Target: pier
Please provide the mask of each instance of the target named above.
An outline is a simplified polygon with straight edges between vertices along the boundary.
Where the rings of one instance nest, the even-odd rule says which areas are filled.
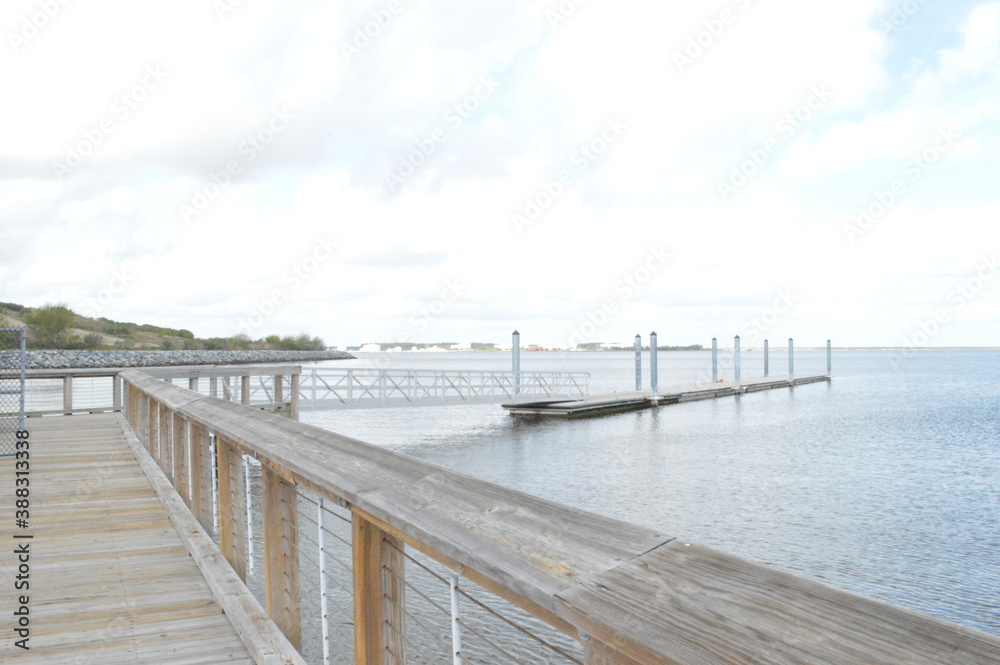
[[[190,390],[212,376],[189,377],[187,388],[142,370],[118,373],[122,413],[29,418],[32,516],[29,529],[16,529],[11,502],[0,508],[0,539],[31,535],[30,650],[16,655],[27,663],[74,663],[77,656],[104,663],[352,663],[356,665],[520,663],[514,653],[547,653],[547,662],[592,665],[706,665],[732,663],[779,665],[994,665],[1000,661],[1000,638],[853,594],[698,545],[686,536],[633,525],[511,490],[240,403]],[[487,640],[470,613],[488,607],[508,631]],[[14,457],[0,458],[1,481],[12,488]],[[16,564],[10,554],[0,557],[5,578]]]
[[[568,418],[590,417],[628,411],[633,411],[686,402],[718,398],[821,382],[828,382],[832,379],[827,374],[795,377],[770,377],[743,381],[739,383],[714,383],[671,388],[654,396],[644,391],[630,391],[593,395],[578,399],[540,399],[529,397],[505,403],[501,406],[513,416],[544,416]]]

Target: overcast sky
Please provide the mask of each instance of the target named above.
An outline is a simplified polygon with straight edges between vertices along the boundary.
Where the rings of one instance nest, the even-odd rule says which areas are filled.
[[[703,343],[742,332],[749,343],[793,337],[802,345],[953,345],[1000,345],[1000,189],[1000,2],[843,0],[837,3],[741,0],[702,2],[542,0],[499,3],[465,0],[352,2],[233,0],[5,0],[0,18],[0,115],[0,300],[35,306],[58,300],[85,314],[192,329],[198,336],[310,332],[335,345],[377,341],[504,341],[518,327],[525,343],[617,341],[656,329],[665,344]]]

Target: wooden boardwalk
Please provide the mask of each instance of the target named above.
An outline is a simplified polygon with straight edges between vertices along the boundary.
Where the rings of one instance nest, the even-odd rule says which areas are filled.
[[[527,397],[501,404],[512,416],[546,416],[568,418],[591,417],[620,412],[638,410],[678,403],[724,397],[820,382],[831,381],[830,375],[809,375],[790,377],[772,377],[746,380],[739,383],[725,382],[673,387],[659,393],[657,401],[651,398],[649,391],[630,391],[593,395],[580,399]]]
[[[126,442],[114,414],[33,419],[29,420],[31,448],[31,500],[30,529],[15,529],[12,498],[5,498],[0,509],[0,537],[7,552],[15,542],[30,542],[30,600],[31,633],[28,652],[16,647],[11,632],[4,630],[0,659],[25,664],[136,663],[181,665],[211,663],[250,664],[255,662],[219,605]],[[14,463],[9,457],[0,461],[0,486],[4,497],[12,497]],[[0,580],[12,580],[15,574],[15,556],[0,555]],[[12,585],[5,589],[2,607],[8,608],[15,596]],[[14,541],[14,534],[33,534],[31,541]],[[5,625],[9,625],[11,610],[5,608]]]

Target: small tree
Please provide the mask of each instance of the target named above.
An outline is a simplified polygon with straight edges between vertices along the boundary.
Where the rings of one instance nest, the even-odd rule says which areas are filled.
[[[69,343],[67,331],[74,321],[75,315],[65,304],[56,304],[48,303],[40,308],[32,309],[24,318],[33,339],[33,345],[42,348],[58,348]]]

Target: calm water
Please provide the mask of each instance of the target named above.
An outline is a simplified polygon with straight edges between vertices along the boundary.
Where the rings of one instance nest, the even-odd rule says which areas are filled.
[[[821,384],[571,422],[512,419],[497,405],[321,412],[304,412],[301,420],[495,482],[603,514],[641,524],[844,588],[1000,635],[1000,351],[922,351],[904,359],[885,351],[835,351],[833,384]],[[521,369],[590,371],[592,392],[633,389],[633,356],[628,353],[524,353]],[[393,368],[509,369],[509,354],[455,353],[447,354],[401,354],[387,359]],[[667,387],[705,379],[710,369],[710,353],[660,353],[659,384]],[[801,374],[825,372],[825,352],[797,351],[796,372]],[[762,354],[758,351],[743,354],[743,378],[762,376]],[[772,375],[784,373],[788,361],[781,350],[771,355]],[[375,357],[370,355],[335,366],[368,367]]]

